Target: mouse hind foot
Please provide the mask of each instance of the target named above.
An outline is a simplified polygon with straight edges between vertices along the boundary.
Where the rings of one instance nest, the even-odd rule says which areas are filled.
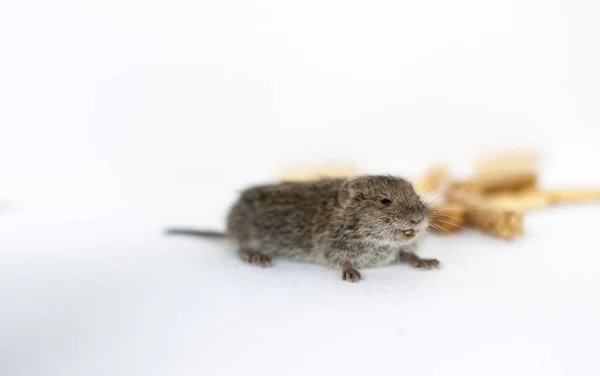
[[[346,260],[341,263],[342,275],[342,279],[345,281],[354,282],[358,282],[362,280],[363,279],[361,273],[357,270],[354,267],[352,263]]]
[[[345,281],[354,282],[358,282],[362,280],[362,276],[360,272],[358,270],[354,269],[345,269],[343,270],[342,271],[342,279]]]
[[[250,250],[246,249],[241,249],[237,252],[242,260],[250,264],[256,265],[262,267],[268,267],[272,266],[272,257]]]

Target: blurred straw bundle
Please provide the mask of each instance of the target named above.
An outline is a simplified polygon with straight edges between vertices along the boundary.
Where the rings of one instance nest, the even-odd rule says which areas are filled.
[[[512,239],[523,235],[525,213],[530,211],[565,203],[581,203],[600,200],[600,189],[584,189],[552,190],[544,189],[539,185],[538,156],[534,151],[482,157],[476,160],[473,175],[465,179],[456,179],[447,166],[442,165],[430,167],[421,177],[411,180],[417,192],[425,197],[431,216],[431,230],[437,233],[447,235],[459,233],[466,229],[471,228],[502,239]],[[356,165],[334,165],[311,168],[307,167],[284,170],[280,180],[285,181],[302,181],[334,177],[349,177],[358,175]],[[430,202],[427,197],[435,197]]]

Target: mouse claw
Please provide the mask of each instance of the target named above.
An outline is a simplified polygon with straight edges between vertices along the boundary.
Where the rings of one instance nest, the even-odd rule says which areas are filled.
[[[342,279],[346,281],[353,282],[357,282],[361,280],[362,278],[361,274],[358,270],[354,269],[346,269],[342,271]]]
[[[272,261],[271,257],[258,253],[240,252],[240,255],[243,260],[250,264],[253,264],[262,267],[268,267],[272,266]]]
[[[263,267],[268,267],[272,266],[272,262],[270,257],[260,254],[253,254],[250,259],[250,263]]]
[[[415,266],[419,268],[426,269],[439,269],[440,267],[440,262],[436,259],[420,259],[416,264]]]

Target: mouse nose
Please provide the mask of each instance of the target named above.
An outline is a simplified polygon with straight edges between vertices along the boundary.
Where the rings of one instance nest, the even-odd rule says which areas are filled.
[[[423,219],[423,216],[421,215],[417,215],[415,216],[414,216],[410,219],[411,223],[416,225],[420,223]]]

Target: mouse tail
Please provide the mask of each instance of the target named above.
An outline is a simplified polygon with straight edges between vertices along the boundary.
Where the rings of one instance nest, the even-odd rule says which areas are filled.
[[[214,231],[210,230],[197,230],[181,228],[170,228],[165,231],[166,234],[171,235],[183,235],[200,237],[213,238],[218,238],[222,239],[228,236],[223,232]]]

